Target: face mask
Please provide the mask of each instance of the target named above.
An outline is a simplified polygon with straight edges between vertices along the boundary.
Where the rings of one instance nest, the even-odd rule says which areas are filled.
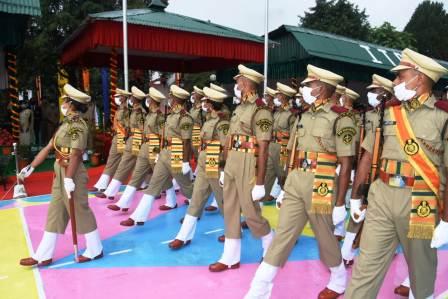
[[[150,100],[148,99],[146,99],[145,101],[145,105],[148,109],[150,105]]]
[[[131,99],[128,99],[127,102],[129,107],[132,107],[133,105],[133,103]]]
[[[267,100],[264,98],[262,98],[262,100],[265,106],[266,104],[267,106]]]
[[[233,97],[233,104],[237,105],[240,104],[241,101],[240,98],[237,97]]]
[[[115,104],[118,106],[122,105],[121,104],[121,97],[119,96],[115,96],[114,99]]]
[[[369,105],[370,105],[375,108],[376,107],[379,105],[380,101],[377,99],[378,95],[378,94],[372,92],[368,92],[367,94],[368,100]]]
[[[303,98],[306,103],[310,105],[314,103],[316,101],[317,97],[312,95],[311,94],[313,90],[313,88],[306,86],[304,86],[302,90],[302,92]]]
[[[66,116],[68,112],[68,107],[66,106],[61,106],[61,107],[60,109],[63,116]]]
[[[273,102],[275,107],[280,107],[282,103],[281,102],[278,98],[274,98],[274,101]]]
[[[208,110],[208,107],[206,107],[206,103],[205,102],[201,103],[201,105],[202,111],[207,112],[208,112],[209,108]]]
[[[394,87],[394,93],[398,100],[402,101],[406,101],[412,98],[416,95],[416,91],[415,90],[411,90],[406,88],[406,82],[403,82],[395,86]],[[408,83],[412,82],[417,76],[413,77]]]
[[[343,97],[340,97],[339,99],[339,103],[342,108],[344,106],[344,102]]]
[[[195,102],[194,96],[192,96],[190,97],[190,101],[193,105]]]
[[[167,102],[168,107],[172,107],[172,101],[170,98]]]
[[[239,99],[241,99],[242,95],[242,93],[238,88],[236,84],[235,84],[234,88],[234,92],[235,96]]]
[[[302,103],[300,99],[299,98],[295,98],[295,103],[297,107],[301,107]]]

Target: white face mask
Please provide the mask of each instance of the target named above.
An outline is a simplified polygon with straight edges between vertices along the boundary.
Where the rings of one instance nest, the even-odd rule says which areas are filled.
[[[168,99],[167,103],[168,107],[172,107],[172,100],[170,99]]]
[[[265,106],[266,105],[268,104],[266,99],[264,98],[262,98],[262,100]]]
[[[237,97],[233,97],[233,104],[237,105],[240,104],[241,101],[240,98]]]
[[[62,105],[60,109],[63,116],[66,116],[68,112],[68,107],[63,105]]]
[[[241,99],[242,95],[242,93],[238,88],[236,83],[234,87],[234,91],[235,97],[238,97],[236,98]]]
[[[133,105],[133,103],[131,99],[129,99],[127,100],[128,106],[132,107]]]
[[[399,84],[395,86],[394,87],[394,93],[397,99],[401,101],[406,101],[411,99],[412,98],[416,95],[416,91],[415,90],[411,90],[406,88],[406,82],[403,82]],[[413,77],[408,83],[412,82],[417,76]]]
[[[278,98],[274,98],[274,101],[273,102],[275,107],[280,107],[282,103],[281,102]]]
[[[150,100],[148,97],[145,101],[145,105],[148,109],[150,105]]]
[[[377,107],[380,103],[381,102],[377,99],[378,95],[378,94],[372,92],[368,92],[367,94],[368,100],[369,105],[373,107],[373,108]]]
[[[339,103],[342,108],[344,105],[344,101],[342,95],[339,99]]]
[[[305,85],[302,89],[302,93],[304,101],[308,104],[310,105],[314,103],[316,101],[317,97],[312,95],[313,88],[306,86]]]
[[[190,101],[193,105],[195,102],[194,96],[192,96],[190,97]]]
[[[119,96],[115,96],[114,99],[115,104],[118,106],[122,105],[121,104],[121,97]]]
[[[295,103],[297,107],[301,107],[302,103],[300,99],[299,98],[295,98]]]
[[[207,112],[208,112],[209,108],[208,110],[208,107],[206,107],[206,102],[202,102],[201,105],[202,111]]]

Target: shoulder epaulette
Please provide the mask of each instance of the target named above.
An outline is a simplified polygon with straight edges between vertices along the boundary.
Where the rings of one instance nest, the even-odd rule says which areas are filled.
[[[349,109],[337,105],[333,105],[331,108],[332,111],[339,114],[345,113],[349,112]]]
[[[437,108],[446,112],[448,112],[448,101],[440,100],[436,101],[436,102],[434,106]]]

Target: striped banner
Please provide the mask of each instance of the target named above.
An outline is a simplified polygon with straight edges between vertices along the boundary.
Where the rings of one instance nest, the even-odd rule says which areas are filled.
[[[199,148],[201,144],[201,139],[200,135],[201,131],[201,127],[199,125],[195,124],[193,127],[192,132],[192,146],[195,148]]]
[[[217,179],[219,178],[219,162],[221,150],[221,144],[219,140],[212,140],[207,143],[206,150],[206,174],[208,178],[212,178]]]
[[[146,133],[146,137],[148,146],[148,157],[149,161],[153,163],[155,160],[157,155],[160,151],[160,140],[159,135],[151,133],[147,134]]]
[[[138,156],[143,140],[143,134],[142,130],[138,128],[134,128],[133,130],[132,128],[132,155],[137,156]]]
[[[172,172],[175,173],[179,173],[182,171],[183,155],[183,143],[181,139],[179,138],[173,137],[171,140],[171,144],[170,148],[171,154],[171,164]]]

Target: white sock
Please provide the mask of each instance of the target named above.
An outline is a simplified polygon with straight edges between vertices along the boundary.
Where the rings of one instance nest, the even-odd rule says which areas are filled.
[[[335,236],[339,236],[344,237],[346,233],[345,225],[345,221],[344,221],[340,223],[335,226],[334,233]]]
[[[194,236],[195,231],[196,229],[197,221],[197,217],[192,216],[188,214],[186,214],[180,229],[176,237],[176,239],[186,242],[185,241],[191,240]]]
[[[345,267],[343,263],[342,262],[339,266],[330,268],[331,275],[330,276],[330,280],[327,286],[327,288],[336,292],[340,294],[344,293],[346,287],[347,277],[347,273]]]
[[[216,198],[217,197],[213,196],[213,199],[211,203],[211,206],[218,208],[218,204],[216,200]]]
[[[150,211],[155,198],[154,196],[145,194],[141,199],[141,200],[135,211],[134,211],[130,217],[132,219],[136,222],[143,222],[147,220],[148,215]]]
[[[146,189],[148,186],[149,185],[147,181],[146,180],[142,182],[140,186],[140,189]]]
[[[129,208],[130,204],[131,204],[137,189],[136,188],[136,187],[129,185],[127,185],[124,191],[116,205],[120,207],[121,208]]]
[[[231,266],[235,264],[240,262],[241,254],[241,239],[232,239],[226,238],[224,244],[224,250],[221,258],[219,262],[228,266]]]
[[[274,237],[274,233],[272,230],[265,236],[264,236],[261,238],[262,242],[263,253],[263,257],[265,257],[267,251],[270,245],[271,244]]]
[[[408,275],[403,282],[400,284],[403,286],[410,288],[410,280]]]
[[[85,257],[92,259],[100,255],[103,250],[103,248],[100,236],[98,231],[97,229],[93,231],[84,235],[86,242],[86,249],[82,255]]]
[[[355,255],[355,251],[352,246],[353,246],[353,243],[356,237],[356,235],[355,233],[347,232],[342,246],[341,249],[342,258],[345,260],[349,261],[353,260],[353,259]]]
[[[84,152],[82,156],[83,160],[83,161],[87,161],[89,157],[88,158],[88,153],[86,152]]]
[[[44,234],[35,253],[31,257],[39,262],[39,263],[50,259],[53,257],[54,251],[56,246],[57,238],[57,233],[50,232],[44,231]]]
[[[174,187],[170,187],[172,188],[166,190],[166,194],[165,205],[169,207],[173,208],[176,206],[177,200],[176,193]]]
[[[271,196],[276,199],[279,195],[282,189],[281,188],[279,184],[278,183],[278,179],[276,178],[271,190],[270,195]]]
[[[109,184],[110,176],[106,174],[102,174],[97,182],[94,186],[97,189],[101,190],[105,190]]]
[[[108,197],[113,197],[118,193],[119,189],[120,188],[122,183],[119,181],[115,179],[112,179],[112,180],[105,191],[104,190],[104,194]]]
[[[173,178],[172,181],[173,186],[175,191],[181,190],[180,189],[180,187],[176,180]]]
[[[250,288],[248,292],[243,299],[268,299],[270,298],[273,286],[273,281],[278,272],[279,268],[271,265],[263,261],[258,268],[252,281]]]

